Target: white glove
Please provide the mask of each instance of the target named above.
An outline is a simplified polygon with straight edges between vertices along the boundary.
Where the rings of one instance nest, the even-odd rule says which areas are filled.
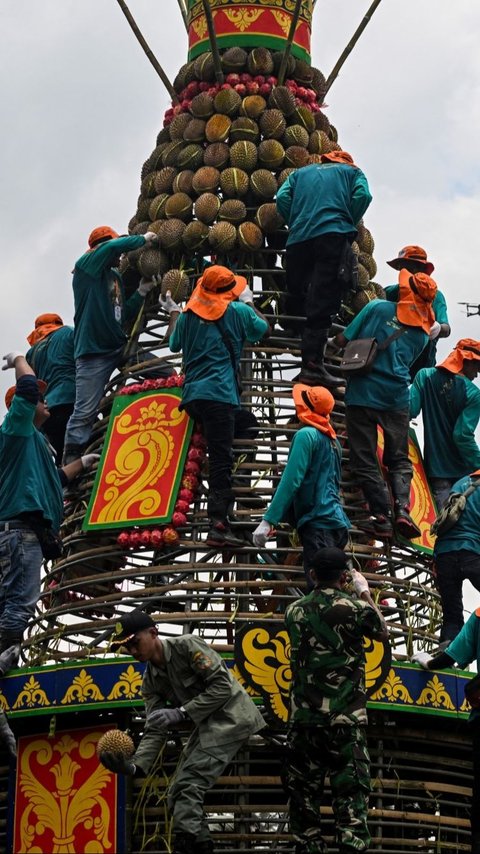
[[[148,231],[143,235],[144,237],[146,242],[149,243],[158,240],[158,235],[154,232]]]
[[[247,285],[238,297],[238,301],[246,303],[253,303],[253,293],[249,286]]]
[[[139,293],[142,297],[146,297],[146,296],[153,288],[157,284],[153,276],[151,280],[145,279],[143,276],[137,289]]]
[[[2,366],[2,370],[6,370],[15,367],[15,362],[16,358],[25,356],[24,354],[18,351],[11,351],[3,357],[3,361],[7,363]]]
[[[342,348],[337,345],[335,341],[335,338],[332,336],[327,339],[327,346],[331,351],[335,353],[340,352]]]
[[[169,314],[173,312],[180,312],[181,310],[177,303],[172,299],[171,295],[171,291],[167,291],[165,295],[160,294],[159,301],[162,308]]]
[[[432,660],[432,656],[429,653],[420,651],[414,654],[411,658],[411,662],[419,664],[423,669],[428,670],[428,663]]]
[[[434,322],[430,328],[429,335],[429,339],[432,341],[436,339],[439,335],[441,330],[441,325],[438,321],[434,321]]]
[[[358,571],[353,568],[350,572],[354,589],[358,597],[361,597],[362,593],[369,592],[369,585],[367,579]]]
[[[84,455],[80,458],[81,460],[83,470],[87,470],[93,466],[100,458],[100,454],[95,453],[92,453]]]
[[[268,522],[266,520],[262,520],[253,533],[253,544],[259,548],[265,547],[268,538],[273,530],[273,526]]]

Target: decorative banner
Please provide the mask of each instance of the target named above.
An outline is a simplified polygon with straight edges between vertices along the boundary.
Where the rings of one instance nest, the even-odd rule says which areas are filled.
[[[275,50],[284,50],[297,0],[209,0],[211,6],[218,46],[221,50],[233,46],[248,48],[262,46]],[[206,19],[202,0],[188,0],[189,48],[188,60],[192,60],[200,54],[211,50]],[[313,0],[303,0],[300,15],[291,49],[293,55],[307,62],[311,61],[310,51],[312,16],[314,4]]]
[[[235,661],[240,680],[250,694],[260,694],[265,704],[277,718],[284,722],[288,720],[290,683],[292,677],[290,665],[290,643],[287,631],[270,622],[247,624],[236,632],[235,641]],[[391,667],[391,649],[388,643],[376,640],[364,639],[366,660],[365,681],[367,698],[380,689]]]
[[[119,396],[114,400],[107,434],[88,509],[83,524],[83,531],[157,523],[171,522],[193,424],[186,412],[178,410],[181,390],[173,389],[147,392],[132,396]]]
[[[410,494],[410,515],[422,532],[421,537],[415,540],[409,541],[400,538],[403,542],[407,543],[422,552],[432,555],[435,539],[430,533],[430,527],[436,517],[436,510],[434,501],[424,469],[421,453],[414,429],[409,429],[409,457],[413,467],[413,475]],[[378,428],[378,457],[382,466],[384,442],[382,429]]]
[[[57,733],[53,738],[44,736],[24,736],[19,738],[15,788],[15,807],[13,819],[13,854],[31,854],[48,851],[54,854],[66,854],[70,852],[107,852],[111,854],[124,850],[124,831],[119,833],[117,824],[124,812],[124,785],[122,780],[99,763],[96,754],[96,745],[101,735],[110,727],[106,726],[91,730],[85,729]],[[120,789],[122,804],[116,800]]]

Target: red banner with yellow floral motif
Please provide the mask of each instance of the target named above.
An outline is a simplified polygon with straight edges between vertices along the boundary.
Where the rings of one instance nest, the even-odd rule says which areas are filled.
[[[181,391],[172,389],[116,397],[113,405],[107,434],[92,494],[83,525],[83,530],[90,530],[169,522],[172,518],[193,425],[193,421],[184,410],[179,410]]]
[[[45,735],[23,736],[18,739],[18,756],[15,785],[15,801],[13,843],[13,854],[33,854],[37,852],[51,852],[55,854],[66,854],[72,852],[116,852],[124,850],[124,832],[118,832],[119,809],[118,796],[120,789],[123,800],[123,782],[100,764],[96,755],[96,746],[100,737],[110,727],[59,732],[53,738]]]
[[[246,48],[262,46],[275,50],[284,50],[296,5],[296,0],[209,0],[211,7],[218,47],[222,49],[232,46],[240,46]],[[202,0],[188,0],[189,50],[189,61],[201,54],[211,50],[207,23]],[[310,49],[313,0],[302,0],[300,14],[291,49],[292,54],[310,63]]]
[[[409,429],[409,458],[412,464],[413,472],[410,494],[410,515],[422,532],[421,537],[407,542],[424,553],[433,554],[433,550],[435,539],[430,533],[430,527],[436,517],[436,510],[434,501],[424,469],[422,455],[416,437],[415,430]],[[378,432],[378,456],[381,466],[382,464],[384,443],[383,432],[379,427]]]

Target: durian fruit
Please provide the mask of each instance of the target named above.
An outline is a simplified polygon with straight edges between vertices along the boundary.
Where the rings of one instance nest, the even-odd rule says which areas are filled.
[[[309,156],[307,149],[298,145],[292,145],[287,148],[285,152],[284,165],[287,167],[291,167],[300,168],[308,164]]]
[[[274,67],[273,59],[271,53],[267,48],[261,47],[255,47],[249,54],[247,60],[247,71],[254,76],[257,75],[261,75],[268,76],[272,74]]]
[[[315,154],[309,154],[308,157],[308,162],[307,160],[308,165],[316,163],[319,164],[323,163],[322,162],[322,155],[314,153]]]
[[[263,233],[259,226],[248,220],[240,224],[237,230],[238,236],[238,242],[241,247],[250,251],[259,251],[263,244]]]
[[[198,219],[187,224],[182,236],[182,240],[183,244],[188,251],[197,251],[204,247],[208,241],[209,231],[208,225]]]
[[[310,88],[313,77],[313,71],[312,66],[303,60],[297,58],[295,61],[295,67],[292,75],[294,80],[302,86]]]
[[[193,192],[193,178],[196,173],[192,170],[183,170],[175,176],[172,187],[173,192],[183,192],[189,195]]]
[[[180,113],[175,116],[169,126],[169,134],[172,141],[183,139],[185,130],[188,124],[193,120],[189,113]]]
[[[309,142],[309,134],[303,126],[299,124],[293,124],[286,128],[286,130],[282,142],[285,148],[293,145],[307,147]]]
[[[220,186],[223,194],[230,198],[236,198],[245,196],[247,194],[249,187],[249,178],[247,173],[239,167],[231,167],[221,171],[220,182]]]
[[[237,231],[234,225],[226,221],[221,221],[212,226],[209,236],[209,241],[210,245],[214,251],[222,254],[230,252],[234,248],[237,237]]]
[[[284,116],[289,117],[295,112],[296,105],[295,102],[295,97],[289,88],[285,86],[277,86],[272,89],[269,97],[268,106],[273,109],[277,109],[281,111]]]
[[[248,55],[245,50],[239,47],[233,47],[226,50],[221,57],[221,64],[224,71],[228,73],[234,73],[245,70]]]
[[[233,121],[230,130],[229,139],[231,143],[244,140],[256,143],[260,140],[260,129],[258,124],[253,119],[246,117],[239,117]],[[261,118],[263,118],[264,113]]]
[[[206,166],[212,166],[218,169],[222,169],[228,164],[230,156],[230,150],[228,144],[219,142],[220,143],[213,143],[207,146],[204,153],[204,162]]]
[[[264,200],[272,199],[275,195],[278,188],[276,179],[270,170],[264,169],[259,169],[254,171],[250,177],[250,187],[254,195],[258,198]]]
[[[272,57],[274,68],[274,73],[277,77],[284,58],[284,51],[276,51],[272,53]],[[295,68],[295,59],[293,55],[289,54],[287,61],[286,72],[286,77],[290,78],[293,76]]]
[[[185,300],[188,294],[190,283],[189,277],[182,269],[174,268],[167,271],[162,278],[161,289],[161,293],[164,297],[169,290],[172,297],[175,302],[180,302]]]
[[[179,170],[190,169],[194,171],[199,168],[203,163],[203,159],[204,153],[201,145],[194,143],[189,143],[183,150],[179,152],[176,161]]]
[[[261,142],[258,148],[258,158],[262,167],[272,170],[275,170],[281,168],[285,155],[285,151],[283,146],[278,140],[272,139],[266,139]]]
[[[149,206],[148,213],[151,221],[160,220],[166,217],[165,209],[166,203],[169,198],[169,193],[161,193],[154,198],[151,202]]]
[[[179,154],[184,146],[184,142],[181,140],[177,140],[167,144],[162,154],[162,162],[163,166],[175,166],[177,163],[177,159]]]
[[[225,220],[236,225],[242,222],[246,219],[247,213],[246,205],[242,200],[233,198],[227,199],[220,205],[218,216],[218,220]]]
[[[386,299],[386,292],[384,288],[378,283],[373,281],[370,283],[374,290],[376,295],[376,298],[381,299]]]
[[[159,132],[156,139],[156,144],[157,146],[165,142],[167,143],[171,141],[168,126],[164,126]]]
[[[192,189],[199,195],[206,192],[214,192],[218,189],[220,182],[220,171],[214,167],[210,166],[204,166],[195,172],[192,181]]]
[[[212,52],[207,52],[201,54],[194,62],[194,70],[196,78],[206,82],[213,81],[215,77],[215,69]]]
[[[198,197],[194,205],[194,212],[197,219],[208,225],[214,222],[217,216],[220,206],[220,199],[214,193],[204,193]]]
[[[321,111],[315,113],[315,125],[316,129],[323,130],[328,136],[330,129],[330,124],[327,116]]]
[[[231,117],[238,113],[241,105],[242,97],[233,89],[222,89],[214,96],[214,108],[217,114],[224,114]]]
[[[169,197],[165,205],[165,214],[168,219],[177,218],[187,223],[191,219],[193,204],[192,200],[186,193],[178,192]]]
[[[358,256],[358,261],[367,269],[371,281],[374,278],[377,272],[377,265],[374,259],[371,254],[364,252],[360,252]]]
[[[315,121],[313,113],[305,106],[298,106],[294,112],[294,116],[296,123],[302,126],[307,130],[308,134],[312,133],[315,129]]]
[[[149,209],[151,200],[149,198],[145,198],[139,197],[136,214],[135,215],[138,222],[141,222],[149,219]]]
[[[186,63],[182,65],[174,80],[173,85],[176,92],[179,93],[195,78],[195,69],[194,62],[192,61]]]
[[[228,138],[232,120],[226,115],[216,113],[207,121],[205,129],[205,134],[207,141],[211,143],[218,142],[225,142]]]
[[[167,250],[174,250],[180,248],[182,244],[182,236],[186,226],[182,220],[178,218],[172,218],[161,222],[158,233],[159,240],[161,247]]]
[[[266,138],[281,139],[285,132],[286,128],[286,119],[280,110],[276,109],[266,109],[259,118],[259,126],[263,137]]]
[[[324,97],[326,93],[326,79],[322,72],[318,68],[311,66],[312,74],[312,78],[310,86],[313,88],[319,98],[319,101],[322,102]]]
[[[360,262],[358,265],[358,284],[359,288],[364,289],[368,289],[370,282],[370,276],[368,271]]]
[[[278,212],[275,203],[263,203],[257,210],[255,217],[255,221],[264,233],[269,234],[274,232],[281,228],[284,224],[284,220]]]
[[[148,173],[144,178],[141,183],[141,195],[143,198],[147,198],[155,196],[157,192],[155,185],[156,178],[159,174],[159,171]]]
[[[214,103],[212,98],[205,92],[201,92],[193,98],[190,105],[190,111],[195,118],[206,120],[214,114]]]
[[[245,141],[234,142],[230,149],[230,160],[231,166],[240,168],[248,172],[254,169],[258,161],[257,147],[253,142]]]
[[[158,249],[148,248],[142,250],[137,261],[137,266],[140,273],[146,278],[150,278],[154,275],[162,275],[169,269],[169,260],[165,253]]]
[[[172,191],[173,181],[178,173],[176,167],[166,167],[153,174],[155,175],[154,186],[156,194],[164,193],[168,193]]]
[[[145,162],[142,168],[142,178],[147,174],[153,171],[155,171],[161,168],[163,164],[162,156],[164,151],[166,147],[169,143],[165,142],[158,145],[154,150],[150,156]]]
[[[243,98],[240,109],[240,113],[241,115],[255,120],[259,118],[265,110],[267,106],[266,100],[261,95],[249,95]]]
[[[369,253],[367,254],[373,255],[374,250],[375,246],[373,238],[370,231],[366,228],[363,223],[363,222],[358,224],[358,236],[357,238],[359,246],[362,252]]]
[[[310,134],[308,144],[308,149],[310,153],[322,154],[329,152],[330,141],[327,134],[324,131],[316,129]]]
[[[96,751],[99,758],[103,752],[113,753],[128,759],[134,754],[135,750],[134,742],[128,733],[115,729],[106,732],[101,736],[97,744]]]
[[[288,167],[283,169],[280,173],[278,177],[278,187],[280,187],[292,172],[297,171],[292,167]]]
[[[183,137],[186,142],[200,143],[204,141],[205,137],[206,120],[192,117],[184,132]]]

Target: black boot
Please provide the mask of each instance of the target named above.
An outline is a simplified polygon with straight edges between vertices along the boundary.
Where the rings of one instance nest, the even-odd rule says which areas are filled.
[[[196,838],[194,834],[188,833],[176,833],[174,837],[174,845],[172,854],[196,854],[197,847],[195,841]]]
[[[328,336],[328,329],[324,329],[316,330],[306,327],[303,332],[301,345],[302,361],[302,367],[300,373],[294,378],[293,382],[300,382],[311,386],[318,385],[330,388],[334,388],[346,384],[343,378],[334,376],[327,371],[324,365],[324,357]]]
[[[380,483],[366,482],[362,483],[362,490],[369,506],[371,517],[364,525],[366,531],[381,539],[389,539],[393,536],[392,513],[389,493],[386,485],[383,481]]]
[[[209,491],[207,510],[210,520],[210,528],[207,534],[206,545],[217,548],[233,549],[243,547],[245,542],[235,537],[230,527],[228,519],[228,511],[233,509],[234,498],[231,489],[224,489],[226,490]]]
[[[411,472],[406,473],[398,472],[390,474],[389,478],[394,500],[394,521],[396,529],[399,535],[409,540],[415,539],[421,536],[421,531],[409,514],[410,504],[410,496]]]

